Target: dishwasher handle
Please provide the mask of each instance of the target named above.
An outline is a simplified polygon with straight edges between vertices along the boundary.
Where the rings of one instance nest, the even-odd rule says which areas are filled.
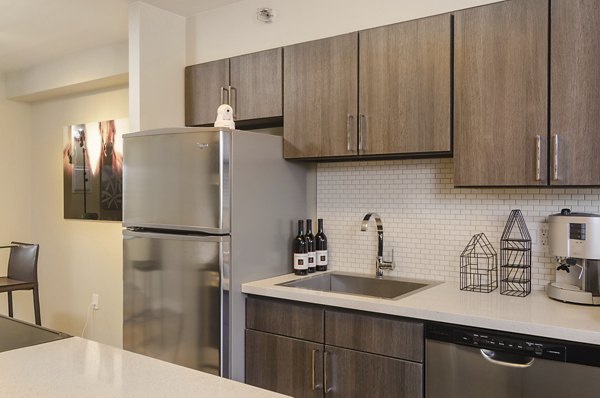
[[[515,368],[526,368],[531,366],[534,362],[536,358],[514,354],[498,351],[489,350],[485,349],[480,349],[482,356],[489,362],[493,364],[503,366]]]

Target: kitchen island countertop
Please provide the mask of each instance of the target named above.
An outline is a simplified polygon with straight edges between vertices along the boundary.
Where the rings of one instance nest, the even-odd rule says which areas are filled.
[[[513,297],[501,295],[498,290],[488,293],[478,293],[461,291],[456,283],[445,282],[396,300],[385,299],[339,293],[324,292],[293,287],[279,286],[278,284],[301,278],[292,274],[242,284],[242,291],[247,294],[257,295],[371,312],[497,330],[592,344],[600,346],[600,307],[578,305],[559,302],[548,298],[544,291],[534,291],[525,298]]]
[[[44,397],[53,398],[88,397],[139,398],[196,397],[226,398],[235,397],[256,398],[285,397],[279,394],[144,356],[78,337],[65,339],[13,350],[0,353],[0,397]]]

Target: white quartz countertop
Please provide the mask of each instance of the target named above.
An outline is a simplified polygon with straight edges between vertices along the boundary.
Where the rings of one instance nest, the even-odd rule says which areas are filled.
[[[90,397],[114,398],[127,397],[151,398],[156,397],[204,397],[217,398],[234,397],[254,398],[285,397],[279,394],[137,354],[81,338],[74,337],[0,353],[0,397],[47,397],[51,398]]]
[[[250,294],[378,313],[498,330],[600,345],[600,307],[586,306],[558,302],[547,297],[544,291],[534,291],[528,296],[524,298],[505,296],[500,294],[498,289],[490,293],[480,293],[461,291],[456,283],[443,283],[396,300],[383,299],[354,295],[316,291],[293,287],[278,286],[278,284],[301,278],[293,274],[289,274],[273,278],[242,284],[242,292]]]

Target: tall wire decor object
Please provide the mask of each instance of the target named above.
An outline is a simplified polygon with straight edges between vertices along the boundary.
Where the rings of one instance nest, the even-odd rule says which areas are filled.
[[[501,238],[500,261],[501,278],[500,283],[500,293],[504,295],[524,297],[531,293],[531,250],[532,244],[531,237],[522,214],[520,210],[512,210],[506,224]]]
[[[498,287],[498,278],[497,253],[483,232],[473,236],[463,251],[460,257],[460,289],[468,291],[490,293]]]

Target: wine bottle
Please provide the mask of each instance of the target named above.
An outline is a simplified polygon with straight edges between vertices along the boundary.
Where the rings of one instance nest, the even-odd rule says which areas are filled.
[[[323,231],[323,219],[318,219],[318,232],[315,237],[316,255],[316,271],[327,271],[328,262],[327,238]]]
[[[294,273],[297,275],[308,275],[308,257],[307,246],[303,230],[304,224],[303,220],[298,220],[298,233],[293,242],[293,250],[294,264],[293,262]]]
[[[306,223],[306,229],[305,240],[307,245],[308,261],[308,273],[314,273],[316,270],[316,257],[315,238],[312,232],[312,220],[307,218]]]

